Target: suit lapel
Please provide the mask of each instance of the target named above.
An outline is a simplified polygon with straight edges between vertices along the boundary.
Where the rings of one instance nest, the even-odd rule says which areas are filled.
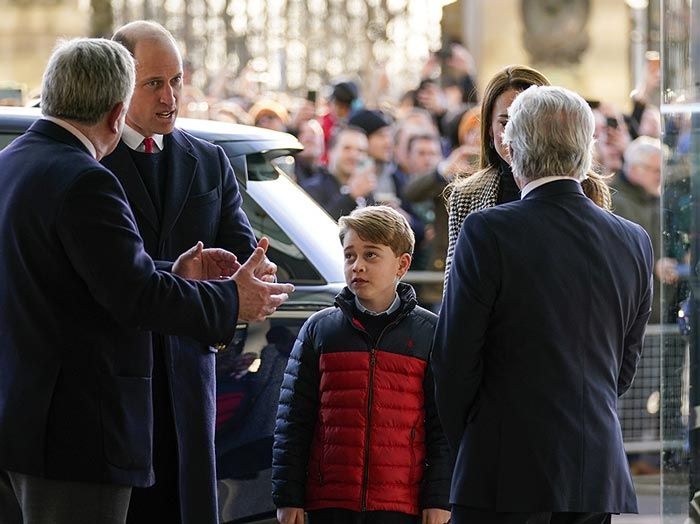
[[[175,223],[179,217],[187,200],[197,167],[197,159],[190,151],[190,144],[177,128],[171,134],[165,136],[164,150],[167,156],[168,176],[166,183],[166,193],[163,205],[163,218],[160,233],[160,240],[161,244],[169,236]]]
[[[130,204],[144,215],[148,223],[156,233],[159,231],[159,222],[156,210],[134,162],[128,151],[128,147],[121,139],[114,152],[103,161],[103,164],[115,174],[123,186],[128,198]]]

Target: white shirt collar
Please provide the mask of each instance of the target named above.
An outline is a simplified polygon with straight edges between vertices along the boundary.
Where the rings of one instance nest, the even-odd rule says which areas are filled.
[[[144,150],[143,144],[144,136],[129,126],[125,124],[122,136],[123,141],[130,149],[141,152]],[[164,136],[161,134],[155,134],[151,136],[153,138],[158,151],[162,151],[164,148]]]
[[[526,195],[536,188],[551,182],[561,180],[573,180],[580,183],[580,181],[571,177],[567,176],[548,176],[533,180],[523,187],[521,191],[521,199],[525,198]]]
[[[91,141],[80,131],[76,128],[64,120],[55,117],[49,116],[44,115],[43,118],[61,127],[72,134],[79,139],[82,144],[88,149],[93,158],[97,159],[97,152],[95,147]]]
[[[359,299],[355,295],[355,304],[359,311],[368,315],[373,316],[378,316],[384,314],[388,315],[396,311],[400,306],[400,299],[398,294],[396,292],[394,300],[386,311],[376,312],[368,309],[360,303]]]

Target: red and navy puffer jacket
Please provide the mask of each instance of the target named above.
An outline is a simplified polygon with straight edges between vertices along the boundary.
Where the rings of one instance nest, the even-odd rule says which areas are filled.
[[[303,325],[288,362],[280,396],[273,450],[272,484],[273,500],[277,507],[302,507],[306,509],[340,508],[356,511],[393,511],[417,515],[424,508],[449,508],[451,468],[448,446],[441,429],[434,403],[434,386],[428,360],[437,316],[416,305],[415,293],[410,285],[400,283],[398,289],[401,305],[399,316],[386,327],[374,345],[354,315],[354,295],[346,288],[336,298],[336,307],[317,312]]]

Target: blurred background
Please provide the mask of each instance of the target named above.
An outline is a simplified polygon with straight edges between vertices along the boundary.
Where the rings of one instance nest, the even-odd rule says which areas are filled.
[[[480,83],[505,65],[519,63],[535,66],[554,82],[576,89],[587,98],[604,99],[625,107],[629,93],[642,79],[645,51],[659,49],[660,31],[659,0],[289,0],[2,0],[0,23],[0,78],[22,92],[8,95],[25,99],[36,93],[44,65],[58,37],[89,36],[110,36],[117,25],[138,18],[152,19],[164,24],[180,41],[191,78],[190,83],[205,95],[224,99],[243,89],[249,95],[273,92],[303,96],[307,89],[319,89],[341,76],[357,78],[368,95],[397,98],[418,81],[425,58],[450,42],[461,42],[474,57],[474,75]]]

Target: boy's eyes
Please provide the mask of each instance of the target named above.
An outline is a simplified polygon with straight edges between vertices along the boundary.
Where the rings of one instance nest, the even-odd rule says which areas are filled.
[[[378,254],[374,252],[368,252],[363,254],[364,257],[370,259],[375,258],[379,255]],[[354,253],[345,253],[344,256],[345,259],[348,260],[356,258],[357,255]]]

